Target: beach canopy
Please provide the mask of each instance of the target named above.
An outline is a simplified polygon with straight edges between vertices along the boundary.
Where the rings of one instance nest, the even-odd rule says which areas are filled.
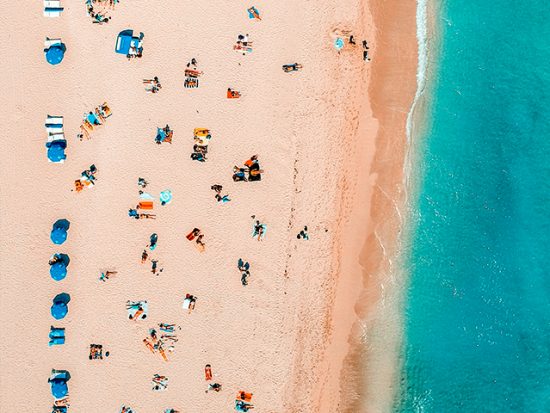
[[[67,232],[70,226],[70,222],[65,219],[58,219],[53,225],[50,237],[53,243],[58,245],[62,244],[66,241],[67,237]]]
[[[68,307],[67,305],[70,300],[70,295],[66,293],[62,293],[54,297],[52,306],[51,307],[51,314],[54,318],[58,320],[63,319],[67,315],[68,311]]]
[[[140,42],[144,35],[141,32],[139,37],[133,36],[133,30],[128,29],[119,33],[116,44],[115,48],[115,52],[121,54],[128,55],[132,46],[139,50],[140,46]]]
[[[62,45],[55,45],[50,47],[45,51],[46,57],[47,62],[52,65],[56,65],[58,64],[63,60],[65,51],[65,47]]]

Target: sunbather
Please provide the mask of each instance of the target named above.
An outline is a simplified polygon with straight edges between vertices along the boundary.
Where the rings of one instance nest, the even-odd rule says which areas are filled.
[[[204,238],[204,234],[201,234],[197,237],[196,242],[197,248],[200,252],[204,252],[205,248],[205,243],[201,240]]]
[[[112,275],[116,275],[117,273],[117,271],[104,271],[106,272],[101,272],[101,274],[99,278],[101,281],[106,282]]]
[[[212,390],[212,391],[219,392],[222,390],[222,385],[218,383],[212,383],[210,384],[209,384],[208,388],[205,392],[207,393]]]
[[[227,98],[230,99],[240,98],[241,96],[240,92],[234,90],[230,88],[228,88],[227,93]]]
[[[211,366],[210,364],[206,364],[205,369],[205,380],[208,381],[212,380],[212,373]]]
[[[190,233],[186,235],[186,238],[190,241],[191,241],[197,237],[201,234],[201,230],[197,228],[194,228]]]
[[[194,310],[197,299],[198,298],[190,294],[186,294],[186,296],[184,300],[183,307],[188,309],[188,313],[190,314],[192,310]]]
[[[233,181],[237,182],[242,181],[247,181],[246,174],[246,170],[245,168],[241,168],[237,166],[234,166],[233,171],[234,172],[233,177]]]
[[[300,64],[296,63],[292,64],[290,64],[284,65],[282,67],[284,72],[290,72],[297,71],[303,68],[304,67]]]
[[[230,195],[223,195],[222,197],[221,192],[223,188],[221,185],[214,185],[210,188],[216,192],[215,197],[215,199],[219,202],[225,203],[230,201],[229,196]]]
[[[253,231],[253,237],[257,237],[258,241],[262,241],[261,240],[265,232],[265,225],[260,223],[260,221],[256,220],[256,223],[254,224]]]
[[[149,184],[148,183],[144,178],[139,177],[138,180],[138,186],[140,186],[142,188],[147,188],[145,187]]]

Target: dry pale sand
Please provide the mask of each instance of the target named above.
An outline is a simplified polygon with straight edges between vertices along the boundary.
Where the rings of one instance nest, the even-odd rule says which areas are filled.
[[[374,1],[381,12],[372,16],[369,6],[357,0],[259,1],[262,22],[248,20],[245,1],[202,2],[121,0],[108,25],[93,25],[85,13],[84,2],[65,2],[62,18],[43,18],[41,2],[6,5],[0,18],[4,38],[0,47],[2,73],[6,87],[1,178],[1,318],[7,335],[0,346],[0,411],[47,411],[53,402],[47,381],[51,368],[70,370],[70,412],[118,412],[122,404],[132,405],[136,412],[161,412],[170,406],[184,412],[232,412],[236,390],[250,391],[258,412],[333,412],[349,408],[346,374],[341,375],[363,282],[359,258],[366,236],[377,224],[370,218],[387,219],[369,207],[374,189],[386,172],[398,178],[405,141],[402,117],[391,114],[406,109],[415,85],[403,81],[404,93],[389,85],[403,73],[414,77],[416,61],[408,55],[398,62],[390,55],[378,61],[380,32],[401,17],[392,14],[401,1]],[[137,177],[146,177],[152,194],[170,188],[175,196],[171,205],[156,207],[157,220],[131,220],[126,213],[137,202]],[[46,162],[44,122],[47,114],[64,115],[69,157],[63,166]],[[149,352],[140,341],[158,321],[181,325],[180,340],[167,362]],[[117,33],[127,28],[145,32],[143,59],[129,61],[113,52]],[[84,112],[107,100],[114,115],[86,141],[80,142],[75,137]],[[332,47],[330,33],[336,29],[351,29],[358,40],[369,39],[373,62],[363,63],[360,47],[337,54]],[[232,183],[232,166],[258,153],[265,179],[255,183]],[[209,127],[213,132],[207,163],[190,161],[193,127]],[[47,65],[42,50],[45,36],[61,37],[69,50],[59,66]],[[70,254],[69,276],[57,283],[48,275],[48,259],[54,251]],[[153,255],[165,270],[157,278],[139,259],[152,231],[160,236]],[[197,90],[183,89],[184,66],[194,56],[205,73]],[[78,194],[71,191],[73,181],[93,162],[99,169],[97,185]],[[372,172],[380,140],[392,136],[397,160]],[[66,319],[55,322],[48,313],[52,298],[62,291],[72,295]],[[132,322],[126,318],[125,301],[147,299],[150,308],[148,320]],[[48,236],[53,222],[60,217],[71,220],[68,241],[59,247],[52,244]],[[194,226],[204,230],[207,249],[202,255],[184,237]],[[244,57],[231,49],[239,33],[250,33],[254,52]],[[67,344],[49,348],[47,344],[50,325],[67,328]],[[223,385],[223,392],[205,394],[204,364],[212,364],[215,380]],[[175,130],[173,144],[154,144],[156,127],[168,123]],[[112,355],[104,361],[89,361],[88,344],[101,342]],[[260,243],[251,237],[252,214],[268,225],[266,239]],[[158,95],[146,94],[140,80],[157,74],[164,88]],[[236,263],[240,256],[252,265],[249,286],[242,287]],[[228,205],[217,204],[209,186],[221,183],[233,199]],[[170,378],[166,392],[152,392],[150,380],[155,372]],[[186,292],[198,296],[196,310],[190,315],[180,307]],[[373,85],[370,67],[396,74]],[[305,66],[300,73],[284,74],[280,65],[298,61]],[[98,280],[100,269],[115,268],[119,274],[104,284]],[[225,99],[227,86],[242,91],[241,100]],[[309,225],[310,241],[295,239],[303,225]],[[403,26],[404,38],[415,39],[409,20]],[[378,105],[368,103],[367,90],[378,99]],[[402,32],[392,24],[392,37]],[[385,93],[397,99],[384,101]]]

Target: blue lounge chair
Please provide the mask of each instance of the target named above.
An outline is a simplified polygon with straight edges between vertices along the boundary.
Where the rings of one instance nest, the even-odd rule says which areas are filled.
[[[49,337],[50,340],[48,345],[50,346],[57,345],[61,345],[65,343],[65,328],[59,328],[51,326]]]

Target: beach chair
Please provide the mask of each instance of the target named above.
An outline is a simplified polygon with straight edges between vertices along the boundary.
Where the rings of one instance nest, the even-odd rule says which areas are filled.
[[[64,9],[65,8],[61,7],[60,1],[44,0],[44,16],[47,17],[59,17]]]

